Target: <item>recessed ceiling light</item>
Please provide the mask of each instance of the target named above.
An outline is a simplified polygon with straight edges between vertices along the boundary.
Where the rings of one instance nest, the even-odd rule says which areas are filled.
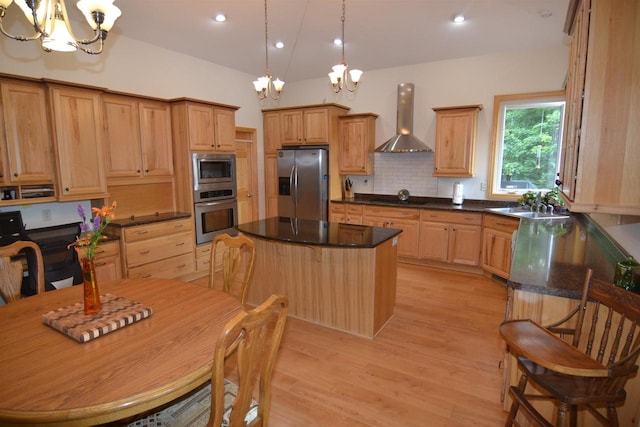
[[[333,45],[341,46],[342,44],[342,40],[339,38],[335,38],[333,42],[335,44]]]
[[[457,14],[453,16],[451,20],[455,23],[458,24],[465,22],[465,18],[463,14]]]
[[[278,41],[273,45],[278,49],[282,49],[284,47],[284,43],[282,41]]]
[[[226,15],[222,13],[217,13],[214,18],[216,22],[225,22],[226,20]]]

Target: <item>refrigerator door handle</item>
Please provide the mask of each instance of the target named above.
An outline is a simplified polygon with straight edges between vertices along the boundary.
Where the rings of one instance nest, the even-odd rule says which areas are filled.
[[[296,200],[296,189],[297,181],[296,177],[297,173],[295,164],[294,166],[293,164],[290,171],[289,178],[290,196],[295,210]]]
[[[299,192],[299,188],[298,186],[299,182],[298,167],[296,164],[294,167],[293,178],[293,180],[294,184],[292,193],[293,197],[293,201],[297,213],[297,205],[299,197],[298,190]]]

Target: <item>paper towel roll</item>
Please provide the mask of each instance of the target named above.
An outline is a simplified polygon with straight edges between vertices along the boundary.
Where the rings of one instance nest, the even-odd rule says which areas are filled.
[[[453,187],[453,203],[456,204],[462,204],[463,202],[463,184],[456,182]]]

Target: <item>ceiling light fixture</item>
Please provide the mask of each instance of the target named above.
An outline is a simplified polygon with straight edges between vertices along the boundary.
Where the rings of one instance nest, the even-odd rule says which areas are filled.
[[[265,0],[264,15],[265,13],[265,54],[266,72],[264,76],[260,77],[253,82],[254,87],[260,100],[265,99],[269,97],[275,100],[279,99],[280,94],[285,83],[278,78],[273,82],[269,71],[268,52],[268,29],[267,6],[267,0]]]
[[[460,24],[464,22],[465,22],[465,18],[463,14],[457,14],[452,17],[452,22],[457,23],[455,24]]]
[[[351,92],[355,92],[359,81],[364,71],[357,69],[349,70],[349,68],[345,61],[344,46],[345,9],[345,0],[342,1],[342,15],[341,19],[342,29],[342,39],[341,37],[342,45],[342,62],[339,64],[332,67],[333,71],[328,74],[334,91],[336,93],[340,92],[344,87]]]
[[[113,5],[114,0],[81,0],[77,2],[77,6],[83,14],[94,32],[94,36],[89,39],[79,39],[75,37],[71,28],[64,0],[15,0],[15,4],[21,9],[29,23],[34,27],[35,33],[29,36],[13,35],[7,32],[2,25],[5,13],[14,0],[0,0],[0,32],[10,38],[21,41],[41,40],[42,47],[46,52],[55,51],[69,52],[79,49],[88,54],[100,54],[103,49],[104,41],[116,20],[121,14],[120,9]],[[88,46],[98,43],[97,50],[92,50]]]
[[[217,13],[214,18],[216,22],[225,22],[226,20],[227,19],[225,14],[221,13]]]

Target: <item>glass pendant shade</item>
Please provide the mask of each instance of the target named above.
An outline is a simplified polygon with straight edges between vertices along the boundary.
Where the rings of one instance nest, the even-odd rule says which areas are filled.
[[[82,12],[90,26],[95,30],[97,29],[97,24],[94,17],[94,12],[100,12],[104,14],[104,19],[101,25],[101,29],[107,31],[111,30],[117,18],[121,16],[121,10],[112,4],[114,0],[80,0],[77,4],[78,9]]]
[[[71,52],[76,50],[75,39],[71,36],[64,20],[60,17],[56,17],[51,23],[50,30],[48,27],[47,32],[50,34],[42,39],[42,44],[43,48],[50,50],[64,52]]]

